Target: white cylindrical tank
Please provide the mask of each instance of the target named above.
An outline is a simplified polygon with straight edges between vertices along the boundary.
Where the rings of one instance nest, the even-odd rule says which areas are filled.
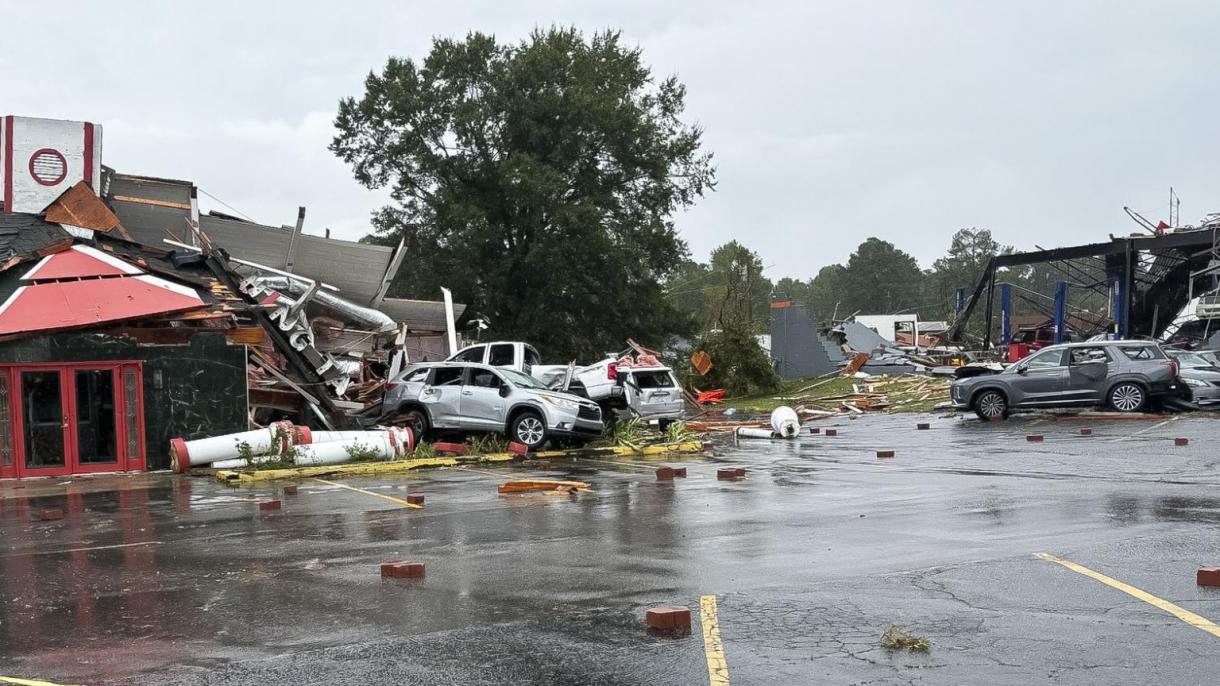
[[[773,411],[770,418],[772,430],[781,437],[786,438],[794,438],[799,434],[800,422],[797,414],[791,407],[785,406],[780,406]]]

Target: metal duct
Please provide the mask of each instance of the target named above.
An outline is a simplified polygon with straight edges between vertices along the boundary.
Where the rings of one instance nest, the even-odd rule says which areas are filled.
[[[335,295],[325,289],[319,289],[309,300],[339,315],[345,319],[378,333],[394,331],[398,328],[396,322],[386,314],[374,309],[358,305]],[[309,291],[309,285],[302,281],[282,276],[254,276],[243,281],[243,289],[248,290],[252,288],[273,290],[297,296]]]

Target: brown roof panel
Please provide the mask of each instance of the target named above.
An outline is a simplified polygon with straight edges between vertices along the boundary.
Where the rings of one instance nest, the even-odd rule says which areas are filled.
[[[93,191],[86,182],[82,181],[74,185],[48,206],[44,212],[45,221],[105,232],[116,231],[126,237],[126,233],[119,219]]]

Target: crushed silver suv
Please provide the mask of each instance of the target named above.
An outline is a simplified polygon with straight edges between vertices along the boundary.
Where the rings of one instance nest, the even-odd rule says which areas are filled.
[[[587,442],[603,433],[601,410],[595,402],[569,394],[550,390],[532,376],[513,370],[497,368],[482,364],[455,362],[417,364],[408,367],[388,383],[382,406],[382,417],[394,416],[397,422],[411,427],[418,437],[432,430],[503,433],[511,440],[535,450],[553,438],[578,443]]]
[[[1178,378],[1178,365],[1153,341],[1100,341],[1057,345],[1047,347],[996,374],[957,379],[952,385],[951,398],[955,408],[972,410],[985,420],[1003,418],[1014,408],[1090,406],[1107,406],[1122,412],[1135,412],[1162,398],[1181,395],[1183,386]]]

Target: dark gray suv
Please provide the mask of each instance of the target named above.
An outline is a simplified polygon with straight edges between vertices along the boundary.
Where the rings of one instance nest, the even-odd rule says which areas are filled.
[[[1182,394],[1182,385],[1178,378],[1178,364],[1167,356],[1157,343],[1148,341],[1103,341],[1058,345],[1045,348],[997,374],[958,379],[952,384],[951,395],[954,408],[972,410],[985,420],[1005,417],[1014,408],[1089,406],[1107,406],[1122,412],[1135,412],[1164,397]]]

